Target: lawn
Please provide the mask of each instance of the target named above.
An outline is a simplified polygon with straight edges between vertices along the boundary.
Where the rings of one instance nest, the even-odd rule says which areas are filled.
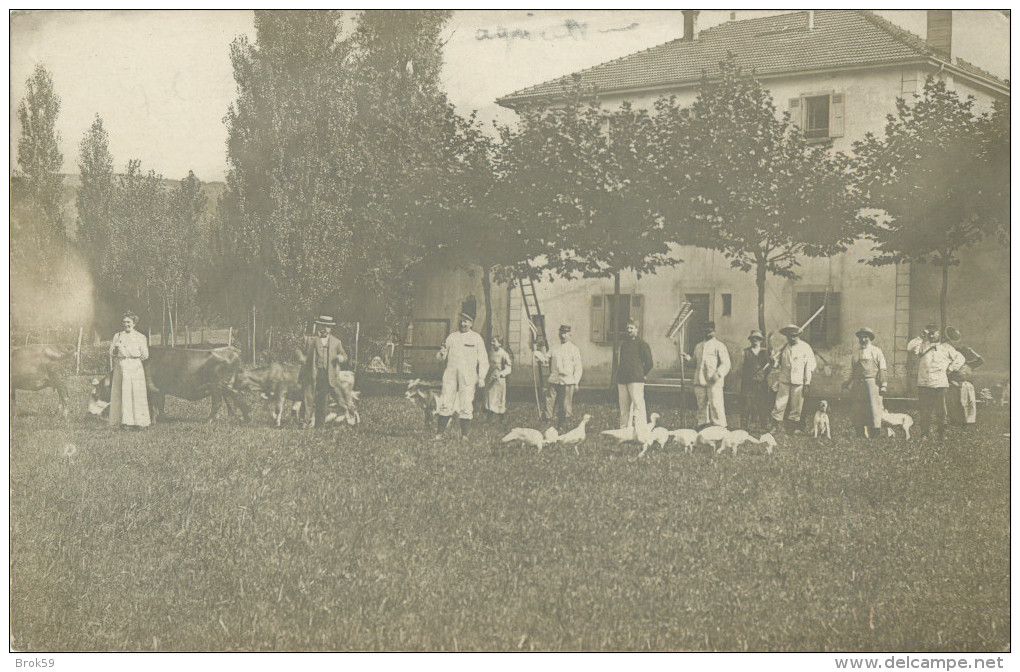
[[[94,421],[56,419],[54,394],[19,394],[10,455],[11,647],[23,651],[347,651],[351,650],[622,651],[1000,651],[1009,648],[1009,432],[1007,413],[982,407],[976,430],[953,430],[946,442],[897,439],[872,443],[850,438],[845,416],[833,413],[833,442],[782,436],[773,457],[750,446],[738,455],[684,454],[673,446],[637,458],[638,449],[591,436],[615,422],[616,409],[605,403],[579,403],[574,411],[594,415],[580,453],[553,446],[540,454],[499,444],[500,428],[476,422],[472,441],[430,441],[417,410],[401,397],[368,397],[361,406],[362,426],[315,431],[268,428],[268,410],[259,408],[250,424],[234,418],[203,423],[208,404],[167,400],[168,421],[143,432],[111,429]],[[534,426],[534,406],[521,402],[511,408],[511,425]],[[660,408],[665,426],[679,427],[676,409]],[[84,406],[85,382],[77,378],[71,394]]]

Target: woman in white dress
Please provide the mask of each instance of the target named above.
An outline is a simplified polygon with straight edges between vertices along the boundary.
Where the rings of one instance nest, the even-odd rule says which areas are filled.
[[[145,376],[142,362],[148,358],[149,354],[146,337],[134,329],[139,317],[128,311],[123,318],[124,330],[114,335],[111,343],[110,352],[114,365],[109,422],[114,426],[122,425],[139,429],[151,425],[147,397]]]

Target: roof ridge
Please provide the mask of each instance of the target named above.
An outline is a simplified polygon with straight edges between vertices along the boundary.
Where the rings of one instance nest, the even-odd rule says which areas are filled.
[[[918,50],[922,54],[950,64],[941,54],[920,37],[894,24],[870,10],[850,10],[857,13],[874,25],[910,47]]]
[[[591,71],[605,67],[639,55],[677,43],[687,43],[696,44],[699,39],[685,40],[682,36],[606,61],[560,76],[549,79],[499,97],[496,101],[523,94],[529,90],[556,84]],[[729,20],[695,33],[703,37],[710,33],[718,32],[722,29],[735,24],[758,22],[789,16],[793,14],[802,13],[807,10],[799,10],[781,14],[737,20]]]
[[[832,10],[800,10],[723,22],[701,31],[694,40],[677,38],[517,90],[497,98],[495,102],[506,107],[545,97],[559,97],[572,80],[578,80],[601,95],[631,87],[660,87],[695,82],[698,77],[714,71],[725,53],[734,52],[747,71],[774,75],[818,68],[846,67],[926,61],[935,65],[944,64],[969,77],[986,79],[988,83],[1008,88],[1009,83],[961,59],[954,59],[937,51],[921,38],[871,11],[836,9]],[[808,11],[815,11],[815,31],[810,30],[805,18]]]

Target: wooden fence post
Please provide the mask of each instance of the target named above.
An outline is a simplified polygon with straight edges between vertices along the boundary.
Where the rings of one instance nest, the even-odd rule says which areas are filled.
[[[83,327],[79,327],[76,351],[76,375],[80,374],[81,364],[81,347],[83,331]]]

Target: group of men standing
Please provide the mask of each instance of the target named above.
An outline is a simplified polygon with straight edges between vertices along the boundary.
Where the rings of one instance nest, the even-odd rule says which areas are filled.
[[[750,430],[771,431],[783,428],[794,434],[802,430],[804,401],[817,365],[814,350],[801,337],[803,329],[792,323],[778,330],[787,340],[777,351],[770,351],[760,330],[752,330],[743,354],[741,376],[744,423]],[[505,379],[511,371],[510,359],[497,336],[493,339],[491,356],[480,335],[471,330],[473,317],[463,312],[459,317],[459,330],[449,335],[436,358],[447,361],[438,406],[437,431],[442,434],[455,411],[460,419],[461,438],[467,439],[476,389],[497,386],[486,395],[487,410],[501,416],[505,415]],[[910,341],[906,348],[918,358],[919,427],[921,436],[927,435],[933,415],[941,438],[944,433],[949,376],[965,364],[965,357],[950,344],[941,341],[937,325],[928,325],[920,336]],[[850,373],[843,386],[852,392],[852,425],[866,437],[878,436],[882,425],[883,401],[888,385],[887,362],[881,349],[873,344],[875,333],[865,326],[855,333],[858,343],[851,357]],[[697,428],[727,425],[724,395],[724,381],[732,367],[727,346],[716,337],[714,322],[708,322],[692,355],[682,354],[685,363],[693,361],[692,383],[697,404]],[[563,431],[573,416],[573,399],[584,371],[580,351],[572,339],[572,326],[564,324],[558,330],[559,343],[547,351],[535,350],[535,362],[550,366],[547,390],[540,406],[543,416]],[[637,322],[628,322],[625,340],[621,343],[616,377],[620,428],[647,421],[643,384],[653,367],[651,348],[639,335]]]

